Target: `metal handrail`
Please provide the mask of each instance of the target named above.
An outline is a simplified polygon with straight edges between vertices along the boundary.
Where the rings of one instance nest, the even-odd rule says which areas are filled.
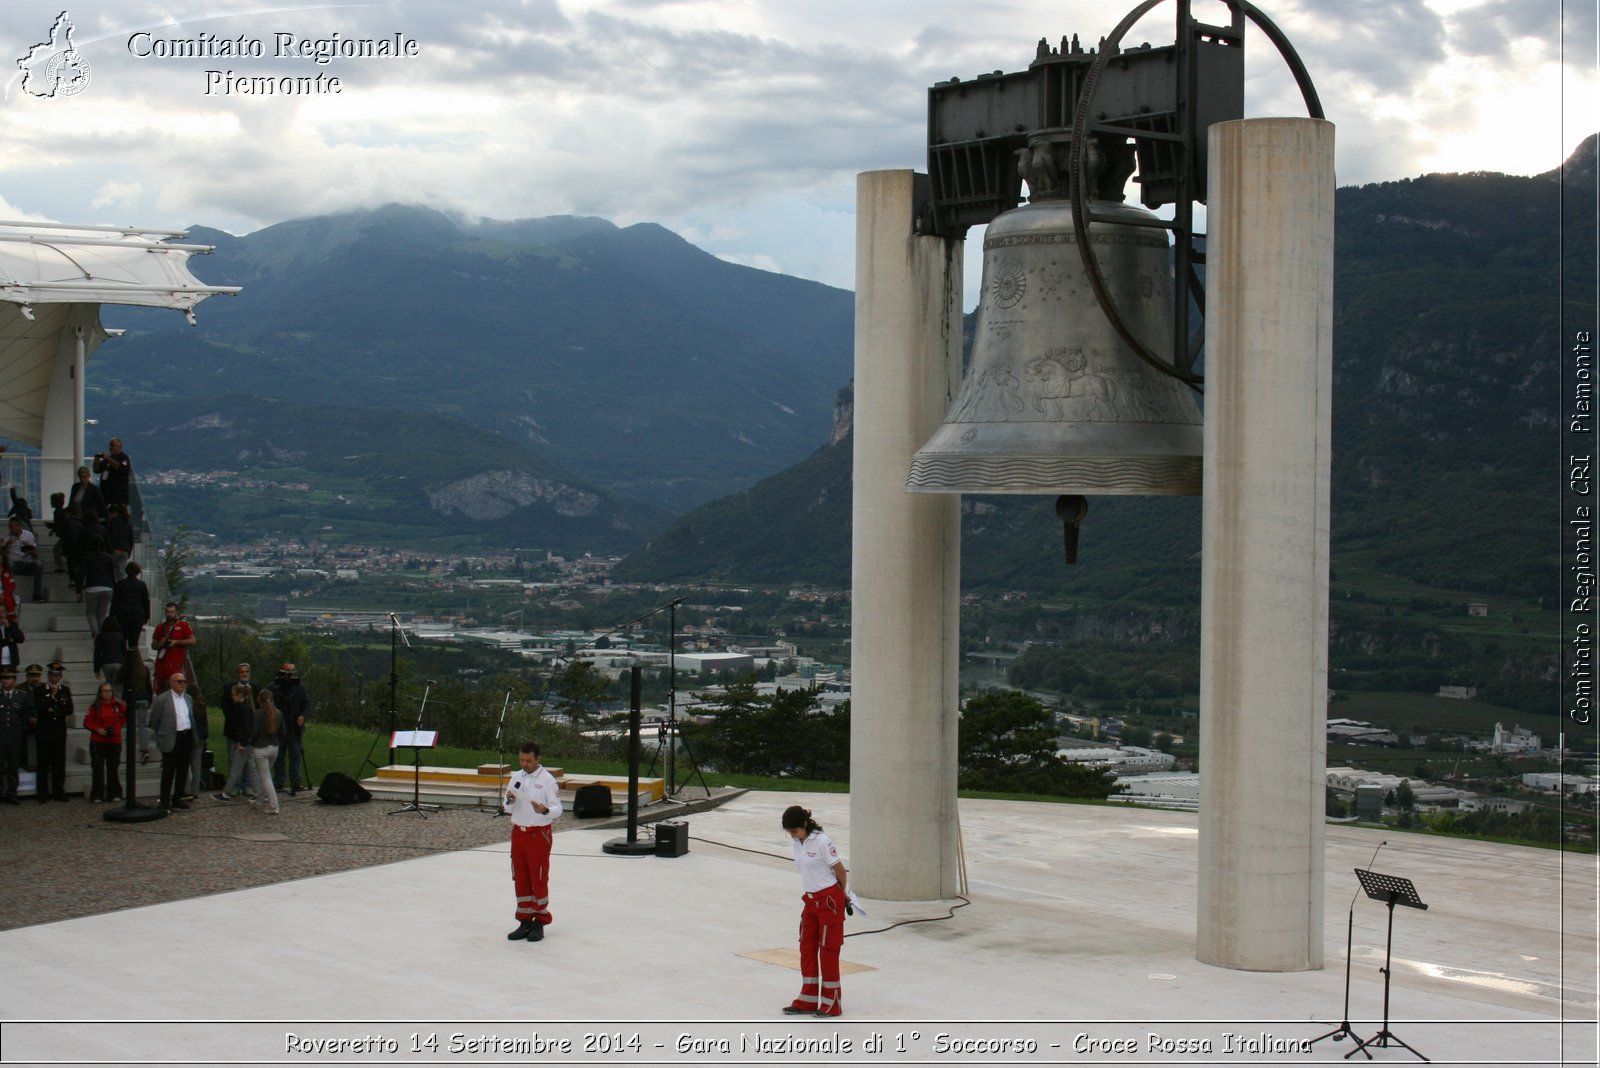
[[[144,505],[136,473],[130,475],[129,496],[130,515],[135,535],[135,543],[131,558],[140,565],[154,605],[163,605],[170,597],[159,549],[160,533],[149,523],[149,514]],[[0,454],[0,491],[15,488],[19,496],[26,499],[38,524],[51,519],[47,496],[41,484],[43,462],[53,460],[66,460],[70,466],[71,457],[47,457],[35,452],[19,451],[13,448]],[[3,502],[3,510],[10,511],[10,495],[6,493]]]

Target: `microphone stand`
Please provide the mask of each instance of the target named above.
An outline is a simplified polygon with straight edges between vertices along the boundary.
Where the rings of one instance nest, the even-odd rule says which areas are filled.
[[[510,815],[505,810],[503,800],[505,792],[504,786],[506,771],[503,729],[512,691],[508,689],[503,705],[496,731],[497,753],[497,796],[502,800],[488,813],[493,818]]]
[[[397,701],[397,686],[398,682],[397,663],[397,637],[404,642],[409,651],[411,646],[400,625],[396,613],[388,613],[391,623],[391,670],[389,674],[389,725],[391,737],[397,729],[398,706]],[[388,763],[393,764],[395,760],[395,750],[391,745]]]
[[[1359,886],[1356,894],[1352,896],[1347,917],[1347,938],[1343,1017],[1338,1027],[1306,1042],[1308,1047],[1328,1038],[1336,1042],[1341,1041],[1347,1036],[1356,1042],[1356,1046],[1347,1057],[1359,1049],[1369,1060],[1373,1060],[1372,1055],[1366,1048],[1367,1043],[1360,1039],[1354,1031],[1349,1020],[1349,1006],[1353,937],[1353,906],[1361,892]],[[1378,846],[1369,862],[1369,870],[1378,853],[1388,843],[1384,840]]]

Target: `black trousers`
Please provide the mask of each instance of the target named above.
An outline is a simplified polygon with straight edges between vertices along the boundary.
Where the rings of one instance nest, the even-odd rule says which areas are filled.
[[[188,777],[192,756],[194,740],[194,731],[190,729],[177,732],[172,750],[162,753],[162,764],[159,803],[162,807],[170,807],[172,801],[188,792]]]
[[[101,800],[112,801],[121,799],[123,795],[119,772],[121,742],[90,741],[92,771],[91,800]]]
[[[37,746],[37,791],[36,796],[41,799],[65,796],[66,734],[66,725],[51,724],[37,728],[35,734]]]
[[[20,733],[15,739],[0,739],[0,796],[15,799],[19,788],[19,773],[23,744]]]
[[[125,648],[129,650],[137,649],[139,637],[144,625],[144,619],[139,616],[117,616],[125,641]]]

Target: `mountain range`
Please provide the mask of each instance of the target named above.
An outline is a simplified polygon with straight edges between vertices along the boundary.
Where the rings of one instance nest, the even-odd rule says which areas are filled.
[[[330,531],[344,539],[627,553],[618,577],[848,585],[850,497],[849,389],[853,296],[841,290],[723,262],[659,227],[576,217],[470,222],[418,207],[390,207],[286,222],[240,238],[195,227],[188,239],[217,245],[192,265],[206,282],[243,285],[240,297],[205,302],[197,329],[168,314],[107,307],[105,321],[129,332],[96,353],[87,384],[90,415],[127,441],[141,472],[181,469],[189,478],[154,495],[156,510],[225,537]],[[1562,236],[1595,233],[1595,138],[1589,138],[1560,172],[1524,177],[1501,174],[1434,175],[1337,191],[1332,539],[1336,566],[1365,566],[1426,586],[1538,597],[1551,593],[1556,515],[1563,320],[1594,322],[1594,247]],[[1192,604],[1198,592],[1199,509],[1197,500],[1094,499],[1075,568],[1061,565],[1060,529],[1047,498],[971,497],[964,499],[963,579],[969,587],[1093,594],[1106,600]]]
[[[369,425],[375,413],[393,413],[391,434],[366,456],[370,482],[412,481],[411,508],[398,508],[385,497],[362,501],[375,519],[392,527],[416,515],[416,502],[476,477],[487,486],[555,479],[575,492],[601,498],[591,520],[548,531],[532,501],[499,517],[525,541],[558,543],[564,551],[615,550],[620,543],[612,516],[628,512],[632,544],[671,514],[746,486],[803,458],[827,433],[834,393],[850,374],[853,297],[839,289],[724,262],[652,223],[622,228],[595,218],[556,217],[505,222],[457,220],[425,208],[391,205],[380,209],[289,221],[240,238],[195,226],[186,240],[216,246],[190,264],[207,283],[243,286],[238,298],[214,298],[202,306],[196,328],[169,314],[107,307],[104,320],[128,333],[96,354],[86,383],[90,415],[139,447],[138,470],[238,468],[240,451],[273,456],[311,482],[340,477],[339,466],[373,442],[348,443],[336,411],[350,411],[350,427]],[[250,434],[250,443],[231,443],[233,432]]]

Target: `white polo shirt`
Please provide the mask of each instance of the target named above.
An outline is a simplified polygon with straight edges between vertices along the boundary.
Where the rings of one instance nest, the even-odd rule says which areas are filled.
[[[532,773],[519,769],[510,776],[505,794],[513,800],[502,802],[503,809],[510,814],[514,824],[524,827],[551,825],[563,811],[556,779],[542,765]],[[539,812],[534,807],[534,801],[549,808],[549,812]]]
[[[791,838],[796,862],[800,873],[803,891],[808,893],[824,890],[838,884],[838,880],[831,867],[841,860],[836,844],[821,830],[812,832],[803,840]]]

